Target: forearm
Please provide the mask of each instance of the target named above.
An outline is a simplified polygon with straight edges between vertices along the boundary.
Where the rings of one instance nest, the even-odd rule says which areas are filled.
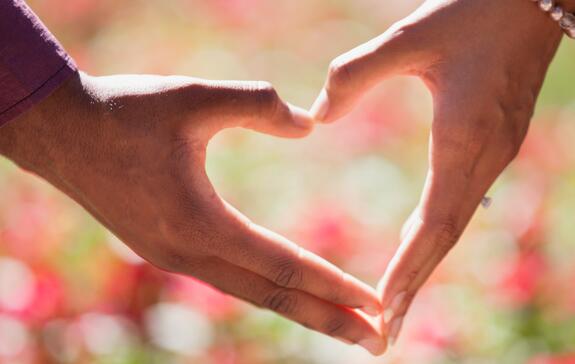
[[[1,0],[0,5],[0,155],[9,158],[24,168],[46,177],[47,172],[55,166],[49,161],[53,159],[53,135],[65,132],[67,115],[75,111],[74,103],[77,98],[71,88],[78,87],[79,76],[74,63],[55,38],[26,4],[20,0]]]
[[[62,163],[69,162],[73,155],[61,155],[61,151],[66,146],[73,143],[77,143],[74,133],[88,132],[86,125],[81,125],[87,118],[85,109],[91,106],[83,84],[81,74],[76,73],[64,81],[46,97],[33,105],[30,109],[14,118],[0,129],[0,155],[11,160],[23,168],[41,176],[54,183]]]

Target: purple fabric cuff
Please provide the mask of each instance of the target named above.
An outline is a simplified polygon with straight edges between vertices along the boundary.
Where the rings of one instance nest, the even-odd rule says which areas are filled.
[[[0,127],[7,122],[23,113],[49,95],[71,76],[77,72],[75,64],[55,38],[23,0],[0,0]]]

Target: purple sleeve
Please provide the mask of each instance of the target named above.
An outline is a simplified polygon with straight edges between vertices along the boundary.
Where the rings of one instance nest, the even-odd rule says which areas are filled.
[[[0,0],[0,126],[24,112],[45,98],[67,79],[77,71],[73,61],[54,37],[23,0]]]

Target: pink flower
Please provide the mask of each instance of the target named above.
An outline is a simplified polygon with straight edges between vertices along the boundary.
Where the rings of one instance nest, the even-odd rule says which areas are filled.
[[[297,240],[308,249],[318,254],[327,258],[335,259],[352,254],[354,250],[355,241],[360,239],[359,230],[357,224],[341,209],[337,207],[326,205],[321,205],[314,208],[303,216],[297,225],[296,232]]]
[[[36,270],[36,284],[34,297],[29,306],[22,312],[24,317],[35,322],[42,322],[63,313],[65,309],[66,297],[65,287],[60,276],[56,272],[49,269]]]
[[[546,260],[542,254],[536,250],[529,252],[520,252],[518,256],[512,261],[507,263],[508,267],[506,273],[500,282],[499,289],[500,294],[510,303],[516,306],[524,305],[534,300],[535,296],[540,292],[540,286],[549,268]]]
[[[123,313],[132,319],[136,322],[141,323],[143,313],[146,308],[160,301],[165,285],[170,279],[168,274],[155,268],[149,264],[132,265],[130,264],[120,263],[111,268],[101,292],[98,296],[100,299],[97,309],[107,312]]]
[[[423,319],[413,330],[410,336],[410,338],[414,340],[437,349],[444,350],[453,347],[456,343],[456,335],[452,332],[446,332],[444,321],[436,320],[427,320]]]
[[[36,324],[61,313],[63,309],[65,301],[65,290],[60,276],[55,272],[49,268],[43,267],[30,267],[24,263],[12,258],[2,258],[0,265],[0,313],[6,313],[29,324]]]

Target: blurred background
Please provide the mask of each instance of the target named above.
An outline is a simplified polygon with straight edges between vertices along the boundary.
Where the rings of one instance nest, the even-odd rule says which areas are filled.
[[[0,160],[0,363],[98,363],[251,364],[274,363],[306,364],[323,363],[490,363],[575,364],[575,83],[575,43],[565,41],[547,79],[527,141],[518,159],[490,191],[495,203],[489,210],[480,209],[462,239],[417,297],[397,346],[383,358],[373,358],[357,347],[350,347],[217,292],[196,280],[166,274],[143,262],[69,199],[37,178],[19,170],[6,160]],[[333,125],[319,127],[310,138],[299,141],[282,140],[236,129],[221,133],[210,144],[208,172],[222,195],[259,224],[272,228],[375,286],[398,243],[399,230],[418,200],[426,169],[427,138],[432,109],[429,93],[416,79],[392,79],[373,91],[351,115]],[[29,0],[31,6],[61,41],[83,70],[91,74],[136,73],[181,74],[214,79],[266,80],[272,82],[286,100],[308,108],[321,88],[330,59],[384,31],[394,21],[411,12],[421,1],[339,0]]]

